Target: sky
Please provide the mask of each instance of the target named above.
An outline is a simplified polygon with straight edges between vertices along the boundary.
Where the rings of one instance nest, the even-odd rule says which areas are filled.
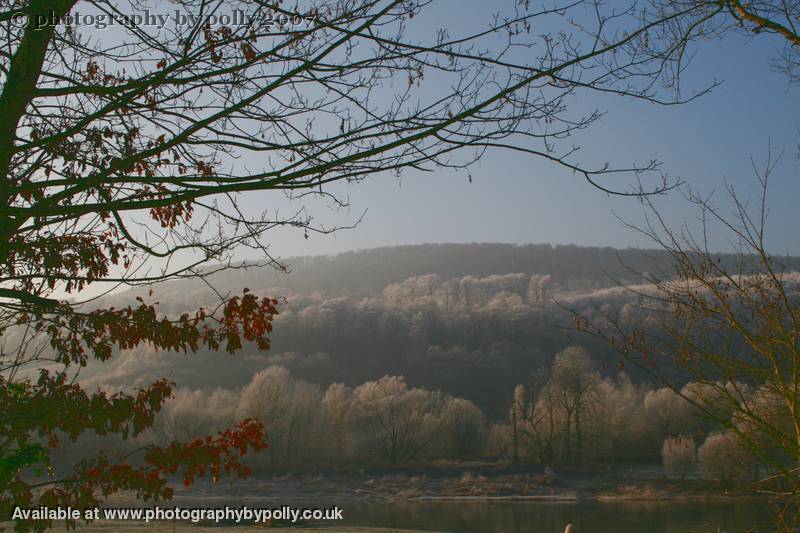
[[[800,193],[797,158],[800,141],[800,89],[790,86],[783,75],[774,71],[769,62],[781,42],[775,37],[747,38],[733,34],[718,42],[703,42],[682,82],[688,86],[700,87],[717,80],[723,83],[709,94],[686,105],[669,107],[613,96],[584,96],[572,105],[606,111],[606,115],[579,138],[585,158],[621,165],[657,158],[668,175],[681,178],[695,191],[712,194],[719,205],[724,207],[724,183],[732,184],[743,197],[754,197],[758,192],[752,165],[784,153],[770,180],[768,242],[775,251],[800,254],[800,232],[795,230],[797,221],[795,201]],[[465,172],[406,173],[400,178],[380,173],[362,183],[338,186],[334,191],[349,198],[350,208],[334,210],[324,202],[307,204],[316,222],[327,226],[348,225],[365,215],[357,227],[326,235],[310,234],[308,240],[297,230],[277,231],[270,237],[271,251],[280,257],[322,254],[382,246],[436,242],[490,242],[568,244],[621,247],[651,247],[651,242],[622,226],[618,217],[638,225],[643,222],[646,209],[635,199],[611,197],[552,164],[524,155],[506,152],[491,153],[470,169],[471,184]],[[674,225],[697,227],[697,211],[677,192],[655,200]],[[718,248],[725,248],[724,235],[711,233]],[[470,9],[463,9],[461,17],[474,24],[482,21],[470,20]],[[251,206],[260,205],[264,199],[252,199]]]

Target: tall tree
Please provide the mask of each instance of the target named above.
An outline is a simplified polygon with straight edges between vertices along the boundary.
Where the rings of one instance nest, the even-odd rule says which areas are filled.
[[[558,353],[555,358],[551,373],[551,383],[555,390],[555,395],[565,414],[564,451],[565,459],[569,462],[574,461],[577,465],[582,465],[583,455],[583,444],[584,430],[583,421],[590,401],[600,381],[599,375],[595,370],[589,353],[580,346],[571,346]],[[572,431],[574,423],[576,448],[574,456],[572,450]]]

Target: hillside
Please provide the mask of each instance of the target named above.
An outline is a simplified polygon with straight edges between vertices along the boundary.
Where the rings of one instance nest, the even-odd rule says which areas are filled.
[[[464,244],[427,244],[376,248],[333,255],[291,257],[282,260],[290,272],[286,273],[270,268],[247,268],[246,262],[240,268],[209,276],[208,281],[220,292],[239,293],[242,288],[277,289],[273,294],[322,292],[338,296],[378,296],[386,286],[414,277],[433,274],[444,280],[471,276],[479,278],[513,273],[550,276],[550,284],[560,292],[581,292],[641,281],[637,273],[647,272],[652,275],[669,276],[670,257],[663,251],[631,248],[581,247],[572,245],[481,243]],[[179,280],[160,285],[157,289],[159,301],[171,308],[193,307],[214,297],[205,283],[197,280]],[[150,287],[139,287],[111,298],[115,304],[133,300],[135,296],[146,296]],[[735,269],[736,256],[722,254],[719,261]],[[790,258],[787,269],[800,269],[800,258]]]
[[[236,357],[204,352],[190,356],[156,353],[146,348],[125,352],[107,364],[91,366],[81,374],[86,382],[114,386],[139,385],[165,375],[185,388],[242,388],[254,374],[271,365],[282,365],[298,377],[325,387],[337,381],[352,386],[387,375],[404,375],[411,385],[440,390],[471,400],[491,417],[504,416],[513,387],[550,363],[555,353],[575,343],[589,348],[604,375],[616,374],[617,362],[608,346],[574,330],[570,315],[562,305],[586,314],[607,313],[619,316],[631,295],[613,287],[615,278],[630,281],[635,279],[628,269],[656,269],[664,256],[652,251],[538,245],[518,246],[503,244],[450,244],[381,248],[326,257],[300,258],[287,261],[293,268],[289,275],[265,269],[232,270],[211,280],[220,291],[238,292],[245,286],[258,293],[287,297],[275,325],[272,350],[266,354],[249,351]],[[157,287],[155,297],[163,311],[173,313],[213,303],[211,290],[198,282],[180,281]],[[115,305],[123,304],[145,289],[138,289],[112,297]]]
[[[666,429],[633,431],[622,446],[614,436],[633,422],[644,420],[645,400],[662,385],[634,365],[624,365],[609,344],[575,328],[574,312],[598,322],[612,321],[626,328],[645,328],[652,323],[652,311],[644,311],[642,293],[651,289],[645,285],[618,287],[603,272],[617,254],[614,250],[570,247],[518,247],[506,245],[433,245],[372,250],[328,258],[295,260],[296,271],[280,278],[272,270],[235,270],[218,277],[217,289],[238,291],[245,286],[256,293],[282,297],[268,353],[249,347],[234,355],[203,350],[191,355],[157,352],[144,345],[118,354],[106,363],[93,363],[79,373],[82,385],[110,390],[142,387],[162,377],[177,384],[176,399],[159,419],[154,438],[167,439],[212,431],[242,415],[257,414],[270,427],[272,465],[303,464],[308,459],[325,462],[340,452],[321,452],[312,445],[332,429],[325,424],[356,424],[340,435],[342,449],[355,450],[366,431],[355,418],[339,417],[351,407],[370,411],[378,402],[406,400],[428,425],[452,428],[453,442],[428,450],[430,457],[478,456],[492,442],[506,442],[508,413],[518,384],[533,392],[554,379],[553,369],[565,352],[584,359],[598,391],[592,405],[592,434],[603,435],[607,446],[594,451],[605,460],[657,459]],[[160,301],[159,308],[170,314],[213,303],[211,291],[184,281],[159,287],[150,299]],[[618,253],[632,263],[657,268],[650,252],[627,250]],[[666,357],[659,366],[677,385],[689,381]],[[121,304],[137,293],[133,291],[113,297]],[[657,396],[669,404],[672,392],[663,388]],[[647,426],[657,426],[659,418],[649,410]],[[800,275],[791,274],[786,281],[800,286]],[[687,422],[679,430],[685,433],[698,429]],[[606,427],[607,418],[615,420],[613,428]],[[455,441],[472,443],[453,448]],[[534,272],[534,265],[551,265]],[[274,286],[275,279],[291,283]],[[350,284],[333,284],[341,278]]]

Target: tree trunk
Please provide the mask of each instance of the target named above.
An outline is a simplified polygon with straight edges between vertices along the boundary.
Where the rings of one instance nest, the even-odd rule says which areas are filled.
[[[565,432],[565,440],[564,444],[565,450],[564,457],[566,462],[570,463],[572,459],[571,440],[572,412],[568,412],[567,415],[566,425]]]
[[[580,420],[580,408],[577,408],[575,414],[575,421],[576,443],[576,462],[578,466],[582,466],[582,455],[583,451],[582,438],[582,434]]]
[[[515,404],[512,414],[512,421],[513,443],[513,453],[512,460],[513,464],[517,465],[519,461],[518,448],[518,439],[517,416],[517,410]]]

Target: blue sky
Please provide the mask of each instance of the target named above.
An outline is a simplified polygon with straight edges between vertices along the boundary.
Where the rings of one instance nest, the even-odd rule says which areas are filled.
[[[639,101],[597,94],[572,102],[575,106],[607,110],[607,115],[579,138],[584,159],[623,165],[655,158],[663,162],[663,171],[685,180],[693,189],[707,193],[715,190],[720,204],[725,205],[722,193],[726,179],[745,197],[758,193],[750,160],[765,161],[770,145],[773,155],[785,152],[771,179],[769,231],[770,246],[777,251],[800,254],[800,232],[795,230],[797,221],[795,201],[799,193],[797,150],[800,139],[799,88],[789,86],[784,76],[773,71],[768,61],[781,43],[777,38],[730,35],[722,41],[701,43],[683,84],[700,87],[716,79],[724,82],[709,95],[680,107],[665,107]],[[332,253],[362,248],[413,243],[493,241],[519,243],[551,243],[623,247],[648,245],[647,241],[621,226],[616,215],[634,223],[642,222],[645,210],[636,200],[611,197],[552,164],[520,154],[491,153],[471,169],[472,183],[468,182],[466,173],[440,172],[433,174],[405,173],[401,179],[379,174],[360,184],[338,186],[336,191],[349,197],[351,208],[333,212],[324,203],[309,206],[317,222],[330,226],[350,223],[367,211],[359,227],[327,236],[311,235],[307,241],[298,231],[277,231],[271,236],[272,251],[280,256]],[[656,200],[674,225],[696,226],[696,209],[690,208],[680,194],[674,193]],[[717,248],[725,248],[722,234],[711,233]]]

